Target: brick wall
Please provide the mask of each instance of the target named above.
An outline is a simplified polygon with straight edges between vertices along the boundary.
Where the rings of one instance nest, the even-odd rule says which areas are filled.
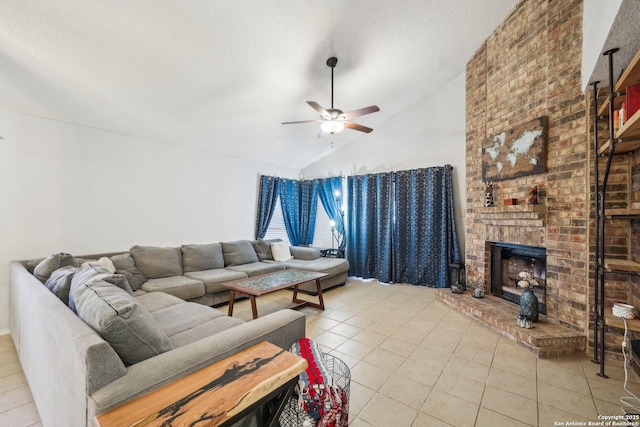
[[[588,326],[589,250],[588,230],[590,211],[588,183],[589,151],[586,116],[586,101],[580,87],[582,16],[582,1],[523,0],[484,43],[467,65],[466,76],[466,178],[467,212],[466,262],[468,271],[477,270],[487,283],[489,279],[486,241],[498,238],[514,243],[547,247],[547,320],[586,333]],[[482,140],[541,116],[548,116],[547,173],[496,182],[496,204],[507,198],[518,198],[520,203],[526,203],[528,189],[539,184],[541,203],[547,208],[543,227],[524,222],[522,227],[504,226],[497,229],[483,212]]]

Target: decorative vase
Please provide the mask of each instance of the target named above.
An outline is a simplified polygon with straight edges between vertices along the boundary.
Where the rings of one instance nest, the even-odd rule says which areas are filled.
[[[539,317],[539,311],[538,300],[534,292],[529,289],[525,289],[522,294],[520,298],[520,315],[529,318],[533,322],[537,322]]]

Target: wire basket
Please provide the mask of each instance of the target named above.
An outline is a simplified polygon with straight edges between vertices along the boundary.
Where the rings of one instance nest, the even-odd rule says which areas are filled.
[[[341,391],[343,396],[341,409],[343,414],[348,414],[349,406],[350,384],[351,374],[348,366],[341,359],[329,354],[322,354],[322,360],[333,384],[326,384],[332,386]],[[300,405],[298,396],[296,392],[287,402],[279,418],[279,422],[282,427],[314,427],[324,425],[321,420],[315,420],[310,417]],[[339,421],[335,423],[335,427],[344,427],[348,426],[348,415],[340,417]]]

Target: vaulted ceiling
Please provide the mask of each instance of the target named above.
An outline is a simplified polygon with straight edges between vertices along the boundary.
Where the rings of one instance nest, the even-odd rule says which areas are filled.
[[[224,1],[220,0],[171,1],[167,0],[3,0],[0,4],[0,108],[64,122],[122,133],[142,138],[297,168],[302,168],[345,143],[367,135],[351,130],[319,138],[319,124],[281,125],[282,121],[316,119],[319,115],[305,103],[310,99],[328,108],[331,102],[329,56],[339,57],[335,72],[335,107],[347,111],[377,103],[382,111],[353,120],[376,129],[463,72],[467,61],[516,4],[518,0],[269,0]]]

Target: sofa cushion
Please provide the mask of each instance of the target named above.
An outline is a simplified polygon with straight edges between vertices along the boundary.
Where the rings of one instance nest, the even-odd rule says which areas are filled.
[[[254,276],[280,271],[286,268],[284,264],[277,263],[273,262],[270,263],[266,262],[256,262],[252,263],[228,267],[226,269],[230,270],[244,273],[251,277]]]
[[[137,296],[137,300],[142,304],[153,314],[155,311],[163,309],[172,305],[179,304],[185,302],[185,301],[179,298],[169,294],[162,292],[153,292],[149,293],[145,293],[141,295]]]
[[[276,242],[271,244],[271,250],[273,255],[273,259],[278,262],[285,261],[292,259],[292,256],[287,242]]]
[[[195,244],[185,245],[181,246],[183,260],[184,272],[198,271],[222,268],[224,267],[224,259],[222,251],[222,247],[220,243],[213,243],[200,245]]]
[[[192,343],[237,325],[245,323],[241,320],[224,315],[221,311],[196,303],[187,302],[168,294],[157,292],[139,296],[138,301],[148,309],[157,321],[159,326],[167,335],[175,348]]]
[[[234,266],[258,262],[258,258],[251,242],[247,240],[240,240],[242,241],[224,242],[222,244],[225,266]]]
[[[174,276],[146,280],[148,281],[142,285],[142,289],[148,292],[164,292],[175,296],[184,300],[201,297],[205,294],[204,282],[184,276]]]
[[[271,249],[271,244],[277,242],[281,242],[281,239],[270,239],[266,240],[262,239],[258,239],[253,243],[259,261],[273,260],[273,257]]]
[[[65,266],[54,271],[44,285],[50,290],[62,301],[68,306],[69,301],[69,295],[73,278],[79,267]]]
[[[78,267],[79,265],[71,254],[63,253],[57,253],[49,256],[38,263],[33,270],[33,274],[44,284],[54,271],[62,267],[69,266]]]
[[[156,311],[152,313],[159,325],[170,339],[174,335],[175,335],[197,326],[201,324],[220,317],[226,317],[223,313],[216,309],[197,303],[181,301],[181,303],[172,305]]]
[[[202,281],[205,285],[205,293],[211,294],[226,290],[228,289],[224,287],[220,283],[248,277],[249,276],[245,273],[228,269],[213,269],[209,270],[185,273],[185,276]]]
[[[134,246],[129,250],[135,261],[135,266],[149,279],[154,279],[173,276],[180,276],[183,274],[182,255],[180,248],[142,246],[141,246]]]
[[[233,317],[225,316],[221,316],[193,326],[173,335],[169,338],[173,346],[177,348],[182,346],[196,342],[231,328],[246,323],[241,320]]]
[[[294,246],[289,248],[293,258],[303,260],[314,260],[320,258],[322,254],[321,250],[318,248]]]
[[[330,276],[334,276],[348,271],[349,265],[346,259],[338,258],[326,258],[322,257],[314,260],[303,260],[295,259],[287,261],[283,263],[287,268],[317,272],[326,273]]]
[[[126,365],[131,365],[172,349],[172,345],[167,336],[160,328],[150,312],[132,296],[123,290],[103,280],[98,280],[72,288],[72,293],[78,315],[86,323],[111,345]]]

